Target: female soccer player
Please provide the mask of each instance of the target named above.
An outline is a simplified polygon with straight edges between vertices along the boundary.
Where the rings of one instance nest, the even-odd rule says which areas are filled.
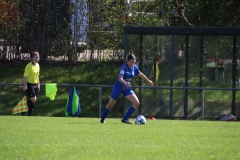
[[[116,101],[121,94],[123,94],[132,104],[125,115],[124,116],[121,121],[122,123],[131,124],[132,124],[129,120],[129,118],[139,105],[139,101],[137,97],[131,88],[131,83],[130,83],[133,77],[137,75],[146,81],[147,81],[150,86],[153,86],[153,82],[146,77],[143,73],[142,74],[136,65],[135,66],[136,61],[136,57],[132,54],[129,54],[127,58],[127,63],[123,64],[121,68],[117,79],[116,80],[112,90],[111,96],[109,101],[105,108],[100,121],[101,123],[105,123],[105,119],[107,116],[112,107],[115,105]]]
[[[32,60],[32,61],[27,64],[25,68],[24,75],[23,80],[24,78],[24,84],[23,89],[25,93],[26,93],[28,98],[29,98],[27,102],[28,108],[28,116],[31,116],[32,114],[33,108],[34,110],[35,103],[37,99],[37,95],[40,90],[40,82],[39,77],[40,67],[38,63],[39,59],[39,53],[35,51],[36,52],[33,52],[31,56]]]

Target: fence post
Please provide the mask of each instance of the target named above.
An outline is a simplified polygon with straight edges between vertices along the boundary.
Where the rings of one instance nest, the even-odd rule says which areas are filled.
[[[170,78],[169,76],[170,80],[170,87],[173,87],[173,74],[174,58],[174,40],[175,42],[174,37],[174,35],[171,35],[171,52],[170,67]],[[173,118],[173,90],[174,89],[170,88],[170,98],[169,96],[170,100],[169,114],[169,118]]]
[[[204,120],[204,89],[202,89],[201,92],[201,120]]]
[[[102,87],[100,85],[99,90],[99,118],[101,118],[101,103],[102,91]]]

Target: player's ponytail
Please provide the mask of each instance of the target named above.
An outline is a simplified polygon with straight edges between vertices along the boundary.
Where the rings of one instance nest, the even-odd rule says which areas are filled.
[[[136,59],[135,55],[134,54],[130,54],[129,56],[128,54],[127,61],[130,61],[132,59]]]

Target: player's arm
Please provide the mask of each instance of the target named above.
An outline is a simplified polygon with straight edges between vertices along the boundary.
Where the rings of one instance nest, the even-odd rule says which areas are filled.
[[[122,75],[119,75],[118,80],[126,86],[128,87],[131,86],[130,82],[127,82],[124,80]]]
[[[153,82],[147,78],[144,74],[140,72],[138,75],[140,77],[146,81],[150,86],[153,86]]]

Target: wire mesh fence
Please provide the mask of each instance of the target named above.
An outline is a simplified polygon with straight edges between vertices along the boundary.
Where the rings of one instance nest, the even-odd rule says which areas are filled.
[[[206,91],[205,96],[206,102],[214,106],[218,101],[224,105],[232,106],[230,113],[236,114],[236,102],[238,96],[235,91],[235,88],[239,88],[239,55],[238,45],[240,44],[239,35],[239,30],[236,28],[223,28],[185,27],[141,27],[128,26],[124,27],[125,57],[129,54],[135,54],[139,61],[138,66],[150,79],[154,80],[156,86],[185,87],[190,88],[194,87],[207,88],[212,88],[213,91]],[[203,101],[198,99],[203,95],[200,91],[189,90],[184,89],[183,91],[176,91],[170,90],[169,97],[171,107],[166,115],[171,115],[170,117],[178,113],[178,117],[184,116],[185,118],[189,117],[189,111],[193,112],[191,115],[196,115],[194,112],[197,108],[191,109],[191,105],[196,106]],[[233,88],[233,92],[214,92],[215,88]],[[177,112],[174,106],[177,104],[182,104],[184,109]],[[210,117],[216,117],[219,113],[215,114],[209,114]],[[138,86],[142,86],[142,82],[137,82]],[[160,57],[160,61],[155,59]],[[219,111],[227,110],[223,108]],[[158,93],[158,95],[162,95],[162,93]],[[158,100],[154,100],[155,104]]]

